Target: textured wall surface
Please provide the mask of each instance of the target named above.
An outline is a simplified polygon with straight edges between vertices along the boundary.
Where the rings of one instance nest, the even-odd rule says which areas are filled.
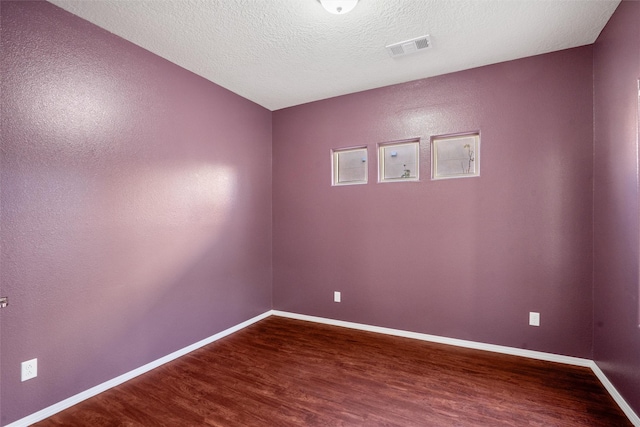
[[[640,76],[640,1],[623,1],[598,39],[594,47],[594,111],[595,115],[594,210],[594,359],[631,406],[640,414],[640,364],[639,261],[638,192],[638,80]]]
[[[10,295],[10,306],[2,311],[2,425],[11,422],[271,309],[271,116],[270,112],[46,2],[2,2],[2,49],[1,272],[2,295]],[[38,357],[39,377],[20,383],[20,362]]]
[[[274,308],[288,311],[502,345],[591,358],[592,341],[592,47],[583,47],[355,94],[277,111],[273,115]],[[481,131],[481,178],[430,181],[429,141],[430,136],[469,131]],[[376,143],[422,137],[421,178],[417,183],[376,183]],[[369,184],[331,188],[331,148],[368,145],[369,149]],[[541,312],[541,327],[528,327],[528,311]],[[333,303],[333,290],[342,291],[342,303]]]

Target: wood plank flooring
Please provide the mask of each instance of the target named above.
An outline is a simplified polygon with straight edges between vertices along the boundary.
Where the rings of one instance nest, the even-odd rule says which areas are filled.
[[[272,316],[238,332],[46,419],[36,426],[296,426],[456,426],[461,427],[474,426],[632,426],[629,421],[604,389],[590,369],[436,344]]]

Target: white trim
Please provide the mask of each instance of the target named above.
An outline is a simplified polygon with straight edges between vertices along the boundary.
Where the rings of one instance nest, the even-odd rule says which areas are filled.
[[[580,358],[522,349],[445,337],[382,327],[312,316],[274,310],[273,314],[277,316],[320,323],[378,333],[450,345],[467,348],[518,356],[547,361],[586,367],[590,367],[593,362],[589,359]]]
[[[530,358],[590,368],[635,427],[640,427],[640,419],[593,360],[586,359],[497,345],[464,340],[356,323],[294,313],[275,310],[271,310],[168,355],[140,367],[41,410],[5,426],[6,427],[25,427],[49,417],[70,407],[182,356],[206,345],[225,337],[272,315],[289,318],[378,333],[462,347]]]
[[[634,426],[640,427],[640,418],[634,411],[609,380],[601,369],[600,369],[595,361],[592,361],[590,366],[592,370],[599,380],[619,406],[627,416]]]
[[[149,371],[202,347],[225,337],[272,315],[272,311],[268,311],[264,313],[195,343],[174,352],[103,383],[77,394],[57,403],[7,425],[4,427],[26,427],[34,423],[38,422],[81,402]]]

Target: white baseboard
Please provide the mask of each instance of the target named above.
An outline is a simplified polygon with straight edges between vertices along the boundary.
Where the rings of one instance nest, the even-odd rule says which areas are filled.
[[[142,366],[73,396],[5,426],[6,427],[26,427],[51,416],[96,395],[136,377],[193,351],[227,336],[272,315],[272,310],[264,313],[209,337]]]
[[[396,336],[467,348],[518,356],[585,367],[590,367],[592,362],[590,359],[586,359],[567,356],[503,346],[432,335],[401,330],[343,321],[274,310],[273,315],[325,324]]]
[[[444,337],[401,330],[343,321],[288,312],[272,310],[273,315],[354,329],[438,343],[511,355],[578,366],[591,368],[594,373],[634,426],[640,427],[640,419],[593,360],[509,347]]]
[[[378,333],[486,351],[591,368],[594,373],[612,397],[635,426],[640,427],[640,420],[638,416],[619,393],[593,360],[497,345],[483,343],[375,326],[275,310],[271,310],[200,341],[110,380],[98,385],[5,426],[6,427],[25,427],[49,417],[70,407],[149,371],[204,346],[240,330],[272,315]]]
[[[634,426],[640,427],[640,418],[620,394],[617,390],[598,366],[596,362],[592,360],[591,366],[590,366],[592,370],[609,393],[623,411],[627,416]]]

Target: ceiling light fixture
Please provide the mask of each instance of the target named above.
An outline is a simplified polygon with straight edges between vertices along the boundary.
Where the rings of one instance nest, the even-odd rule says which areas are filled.
[[[358,2],[358,0],[318,0],[324,8],[324,9],[333,14],[338,14],[342,15],[347,13],[354,9]]]

